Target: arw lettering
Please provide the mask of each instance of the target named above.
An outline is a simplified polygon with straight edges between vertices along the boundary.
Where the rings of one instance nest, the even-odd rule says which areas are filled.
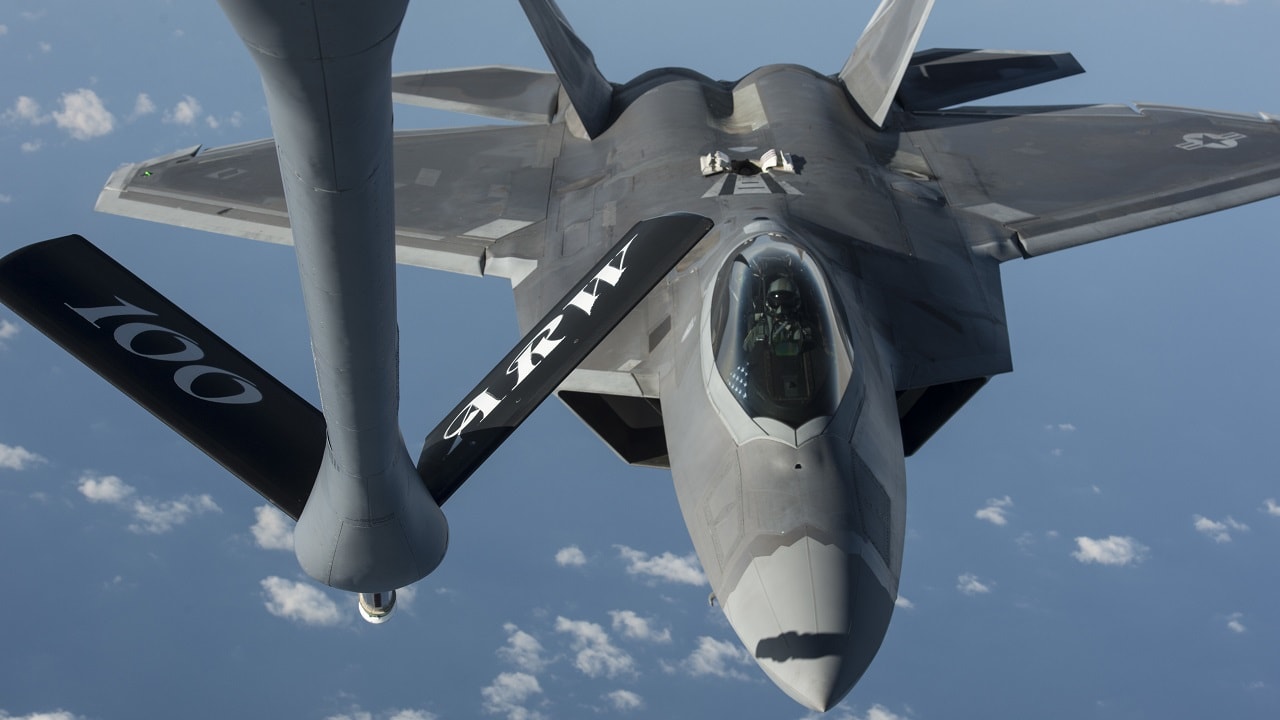
[[[634,239],[622,247],[569,301],[560,312],[541,327],[530,342],[525,345],[504,372],[508,376],[515,376],[509,391],[515,391],[560,345],[565,337],[553,337],[570,308],[574,308],[589,317],[596,301],[608,288],[615,287],[624,275],[626,255]],[[482,420],[497,409],[510,393],[496,398],[487,387],[468,402],[453,419],[443,435],[443,439],[451,439],[463,432],[472,423]]]

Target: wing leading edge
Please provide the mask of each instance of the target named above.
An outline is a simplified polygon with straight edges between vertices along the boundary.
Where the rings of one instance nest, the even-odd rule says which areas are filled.
[[[1280,195],[1280,118],[1269,115],[1243,115],[1156,105],[1105,105],[1074,107],[969,108],[908,115],[906,132],[923,156],[949,204],[991,224],[1003,240],[979,248],[1000,260],[1035,256]]]
[[[398,263],[474,275],[497,275],[519,280],[532,270],[541,256],[540,233],[530,231],[545,219],[553,163],[560,150],[561,126],[540,125],[399,133],[395,136],[396,237]],[[100,195],[95,209],[99,211],[274,243],[293,244],[274,142],[265,140],[201,152],[193,148],[116,170]]]

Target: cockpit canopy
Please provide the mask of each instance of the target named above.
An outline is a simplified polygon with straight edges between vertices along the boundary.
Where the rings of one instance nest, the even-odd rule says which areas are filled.
[[[720,272],[711,309],[712,348],[719,373],[739,404],[754,418],[769,418],[796,429],[816,418],[832,416],[852,375],[852,358],[833,301],[831,290],[812,254],[779,234],[759,234],[740,247]]]

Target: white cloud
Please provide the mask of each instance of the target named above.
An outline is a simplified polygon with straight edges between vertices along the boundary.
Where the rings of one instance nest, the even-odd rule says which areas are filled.
[[[586,621],[574,621],[561,616],[556,619],[555,631],[573,636],[571,646],[577,652],[574,665],[588,677],[606,677],[611,678],[621,675],[635,675],[634,659],[625,651],[613,645],[608,635],[600,625]]]
[[[19,96],[11,109],[5,111],[2,117],[7,122],[25,122],[35,126],[49,122],[50,116],[41,114],[40,104],[32,98],[27,96]]]
[[[51,52],[52,48],[51,44],[45,41],[39,41],[38,46],[39,50],[43,53],[47,53]]]
[[[212,115],[206,115],[205,118],[205,122],[207,126],[211,129],[217,129],[220,127],[220,123],[217,118]]]
[[[241,127],[243,120],[243,114],[239,111],[234,111],[228,119],[228,123],[233,127]]]
[[[193,96],[187,95],[171,109],[165,112],[162,118],[163,122],[180,125],[192,125],[199,117],[203,111],[199,102]]]
[[[969,573],[965,573],[958,576],[957,583],[957,588],[961,593],[971,596],[981,594],[986,594],[991,592],[990,587],[979,580],[975,574]]]
[[[43,145],[43,141],[39,139],[27,141],[20,144],[21,151],[25,153],[33,153],[39,151]]]
[[[0,443],[0,469],[9,469],[17,471],[25,470],[35,465],[47,462],[45,458],[20,446],[10,446]]]
[[[1082,563],[1096,563],[1104,565],[1124,566],[1138,563],[1145,559],[1149,549],[1133,538],[1112,535],[1106,538],[1094,539],[1086,537],[1075,537],[1078,549],[1071,555]]]
[[[260,584],[266,595],[267,600],[264,604],[268,612],[275,616],[309,625],[322,626],[333,626],[341,623],[342,617],[337,604],[322,591],[310,584],[292,581],[275,576],[271,576],[262,580]]]
[[[555,555],[555,562],[562,567],[579,567],[587,564],[587,558],[581,549],[576,544],[559,549]]]
[[[133,110],[127,118],[131,121],[135,120],[139,118],[153,113],[157,110],[156,106],[147,93],[139,93],[136,97]]]
[[[914,603],[904,596],[900,594],[895,600],[895,607],[903,609],[914,609],[915,607]]]
[[[529,673],[538,673],[550,663],[542,656],[543,648],[540,642],[531,635],[521,630],[514,623],[507,623],[503,627],[508,634],[506,645],[496,651],[497,655],[502,659]]]
[[[1245,532],[1249,530],[1248,526],[1235,520],[1229,515],[1223,522],[1215,521],[1197,514],[1193,516],[1194,529],[1212,539],[1217,543],[1224,543],[1232,541],[1230,531]]]
[[[605,695],[604,698],[609,701],[615,710],[624,712],[643,708],[644,704],[642,697],[636,693],[623,689],[619,689]]]
[[[667,643],[671,641],[671,634],[669,629],[655,630],[649,620],[630,610],[614,611],[609,612],[612,619],[612,629],[616,632],[621,632],[624,637],[658,643]]]
[[[500,673],[490,685],[481,690],[483,701],[482,707],[488,714],[504,715],[510,720],[539,720],[544,717],[541,713],[528,709],[525,705],[534,695],[542,694],[542,690],[536,677],[525,673]]]
[[[1231,631],[1238,634],[1246,633],[1246,628],[1241,621],[1243,616],[1242,613],[1237,612],[1230,614],[1227,618],[1227,628]]]
[[[645,575],[669,582],[702,586],[707,584],[707,579],[701,568],[695,555],[691,554],[681,557],[665,552],[659,556],[650,556],[645,553],[623,545],[616,545],[621,557],[628,562],[627,573],[635,575]]]
[[[1230,6],[1240,6],[1246,4],[1248,0],[1209,0],[1211,4],[1225,5]]]
[[[1264,502],[1263,511],[1272,516],[1280,517],[1280,506],[1274,498],[1267,498]]]
[[[996,498],[988,499],[985,507],[975,512],[975,518],[987,521],[998,526],[1003,526],[1007,524],[1007,514],[1013,503],[1010,497],[1007,495],[1002,498]]]
[[[868,711],[866,715],[866,720],[908,720],[907,716],[897,714],[878,704],[874,704]]]
[[[840,708],[827,715],[813,714],[806,716],[803,720],[909,720],[909,715],[900,715],[879,704],[873,704],[867,711],[865,715],[856,714],[851,710]]]
[[[373,720],[372,713],[362,710],[358,706],[353,708],[348,712],[327,716],[324,720]]]
[[[186,495],[174,500],[158,500],[151,498],[137,498],[127,505],[135,521],[127,528],[135,533],[162,534],[186,522],[191,516],[212,512],[221,512],[220,508],[208,493],[196,496]],[[78,490],[89,502],[114,504],[125,508],[126,501],[135,494],[135,489],[116,476],[99,476],[84,474],[78,484]]]
[[[87,474],[82,476],[78,485],[78,490],[85,498],[94,503],[119,503],[135,493],[135,489],[116,476],[95,476]]]
[[[292,550],[294,541],[294,524],[289,517],[272,505],[263,505],[255,508],[255,524],[250,528],[257,546],[264,549],[275,550]]]
[[[1056,424],[1049,424],[1045,426],[1045,429],[1050,431],[1069,432],[1074,432],[1077,428],[1071,423],[1058,423]]]
[[[72,92],[63,94],[60,101],[62,109],[51,113],[56,126],[67,131],[72,138],[83,141],[108,134],[114,130],[115,118],[105,107],[102,101],[93,90],[82,88]]]
[[[79,720],[81,717],[72,713],[61,709],[48,712],[37,712],[26,715],[14,716],[0,709],[0,720]]]
[[[409,585],[396,590],[396,605],[399,610],[409,611],[416,599],[419,590],[414,585]]]
[[[172,530],[175,526],[183,524],[192,516],[212,512],[221,512],[220,508],[208,493],[196,496],[186,495],[176,500],[160,501],[148,498],[135,500],[132,506],[132,511],[136,522],[129,524],[128,529],[136,533],[161,534]]]
[[[388,720],[437,720],[437,715],[423,710],[415,709],[400,709],[389,715]]]
[[[0,318],[0,341],[12,339],[20,332],[20,326],[4,318]]]
[[[13,119],[25,120],[33,124],[37,124],[48,121],[47,117],[41,115],[39,103],[29,96],[19,96],[15,102],[14,107],[10,110],[6,112],[7,116]]]
[[[23,11],[19,13],[22,18],[28,21],[35,21],[44,17],[48,13],[44,9],[39,11]]]
[[[0,36],[6,35],[8,33],[8,29],[7,25],[3,24],[0,24]]]
[[[377,717],[386,720],[438,720],[438,716],[428,711],[417,709],[396,709],[382,711],[376,715],[363,709],[357,705],[353,705],[349,710],[345,712],[327,716],[324,720],[373,720]]]
[[[345,712],[327,716],[324,720],[374,720],[378,718],[385,720],[438,720],[438,716],[428,711],[417,709],[403,709],[385,710],[375,714],[365,710],[357,705]]]
[[[0,194],[0,204],[8,204],[12,202],[12,196],[5,194]],[[5,327],[0,327],[0,333],[3,333]],[[4,323],[6,321],[0,320],[0,323]]]
[[[738,668],[751,664],[751,656],[739,645],[732,642],[722,641],[706,636],[699,636],[697,648],[679,665],[692,676],[712,676],[745,680],[750,678]]]

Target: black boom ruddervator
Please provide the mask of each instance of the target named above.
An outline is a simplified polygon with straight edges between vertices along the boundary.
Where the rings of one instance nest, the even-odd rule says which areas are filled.
[[[300,517],[316,478],[325,440],[325,422],[321,412],[82,236],[70,235],[21,248],[0,259],[0,301],[173,429],[293,519]],[[517,344],[427,438],[417,469],[437,503],[443,504],[711,228],[711,221],[694,215],[676,214],[645,221],[634,227],[536,327]]]

